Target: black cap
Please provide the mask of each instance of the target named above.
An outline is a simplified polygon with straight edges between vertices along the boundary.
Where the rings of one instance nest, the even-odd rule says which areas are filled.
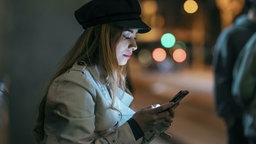
[[[141,14],[141,9],[138,1],[136,0],[93,0],[85,4],[77,10],[75,12],[75,16],[80,25],[82,25],[84,29],[88,28],[88,27],[97,25],[102,24],[107,24],[107,23],[116,25],[126,29],[134,28],[138,28],[138,33],[145,33],[150,31],[151,29],[149,26],[142,21],[140,16]]]

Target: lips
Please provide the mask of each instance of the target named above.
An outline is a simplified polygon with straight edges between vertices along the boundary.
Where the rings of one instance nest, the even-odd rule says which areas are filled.
[[[132,55],[130,54],[124,54],[123,56],[127,58],[131,58]]]

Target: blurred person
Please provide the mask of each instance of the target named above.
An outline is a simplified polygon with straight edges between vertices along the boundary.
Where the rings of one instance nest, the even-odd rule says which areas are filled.
[[[8,105],[9,107],[8,96],[8,90],[6,85],[3,80],[0,79],[0,144],[8,144],[9,122],[9,109]]]
[[[248,40],[251,36],[256,30],[255,17],[251,16],[256,14],[254,10],[255,6],[255,0],[247,0],[245,3],[245,9],[249,8],[248,9],[245,14],[239,15],[231,26],[227,28],[222,31],[218,38],[215,46],[213,58],[214,76],[214,94],[216,110],[218,114],[224,121],[227,127],[227,131],[228,141],[229,144],[247,144],[248,141],[243,132],[244,127],[242,123],[242,119],[243,111],[240,105],[236,102],[232,93],[232,87],[233,79],[232,75],[235,63],[240,52]]]
[[[172,121],[174,113],[173,107],[173,103],[168,103],[160,105],[154,105],[146,107],[136,112],[130,107],[133,98],[126,86],[126,65],[132,54],[137,49],[136,38],[136,34],[149,32],[151,28],[140,19],[141,9],[137,0],[92,0],[75,11],[75,17],[84,30],[74,46],[67,55],[50,82],[45,95],[40,104],[38,122],[35,128],[35,132],[38,143],[55,144],[59,143],[64,144],[86,143],[103,144],[109,144],[120,143],[125,144],[148,143],[168,129]]]
[[[234,68],[234,72],[233,74],[234,78],[232,90],[234,97],[235,95],[235,100],[240,104],[244,113],[243,116],[243,123],[245,136],[249,139],[249,144],[256,144],[256,91],[256,40],[256,33],[254,33],[254,34],[250,39],[243,50],[242,50],[236,63]],[[256,15],[254,15],[255,23],[256,21]]]

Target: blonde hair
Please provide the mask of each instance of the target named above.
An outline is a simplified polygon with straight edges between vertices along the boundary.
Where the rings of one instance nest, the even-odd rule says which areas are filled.
[[[110,108],[116,109],[113,107],[118,88],[128,91],[126,87],[126,66],[119,66],[117,61],[116,54],[116,45],[122,33],[122,29],[113,26],[109,24],[102,24],[104,25],[99,25],[87,28],[82,34],[77,41],[74,46],[67,54],[62,62],[56,72],[51,79],[47,89],[44,97],[40,104],[39,110],[39,114],[36,126],[34,130],[36,134],[36,137],[39,141],[43,139],[44,135],[44,124],[45,106],[47,94],[49,87],[54,80],[56,78],[68,70],[76,63],[83,62],[87,65],[97,65],[100,69],[105,70],[107,76],[109,81],[109,86],[111,90],[112,104],[111,102]]]

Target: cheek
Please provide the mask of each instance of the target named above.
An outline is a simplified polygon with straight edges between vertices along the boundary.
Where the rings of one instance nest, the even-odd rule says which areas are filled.
[[[116,53],[117,55],[121,53],[126,50],[126,45],[123,43],[118,43],[116,47]]]
[[[118,56],[121,50],[121,48],[119,44],[116,46],[116,55]]]

